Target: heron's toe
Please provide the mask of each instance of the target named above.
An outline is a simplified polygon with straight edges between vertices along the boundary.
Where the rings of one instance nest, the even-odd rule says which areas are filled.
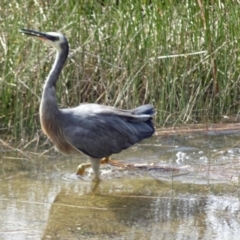
[[[78,166],[76,174],[79,175],[83,175],[85,171],[85,166],[86,165],[82,164]]]
[[[100,164],[107,164],[109,161],[109,157],[105,157],[101,159]]]

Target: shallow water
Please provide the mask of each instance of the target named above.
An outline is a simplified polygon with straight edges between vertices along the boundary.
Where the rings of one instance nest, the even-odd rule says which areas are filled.
[[[24,154],[1,150],[0,187],[0,239],[120,239],[153,239],[239,239],[240,229],[239,175],[240,171],[240,132],[224,132],[220,134],[210,132],[206,134],[161,137],[156,136],[113,157],[131,165],[142,164],[137,167],[120,168],[107,165],[101,166],[102,172],[101,176],[102,180],[98,186],[90,180],[93,176],[90,168],[81,180],[74,173],[78,164],[84,163],[86,158],[82,156],[69,158],[56,153],[51,152],[46,155],[34,154],[33,150]]]

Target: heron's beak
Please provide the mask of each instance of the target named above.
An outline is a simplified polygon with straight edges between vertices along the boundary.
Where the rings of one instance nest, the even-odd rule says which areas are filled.
[[[20,32],[25,34],[29,36],[32,36],[37,37],[43,40],[47,40],[54,41],[58,40],[58,38],[54,36],[52,36],[46,33],[40,32],[34,30],[24,29],[20,29]]]

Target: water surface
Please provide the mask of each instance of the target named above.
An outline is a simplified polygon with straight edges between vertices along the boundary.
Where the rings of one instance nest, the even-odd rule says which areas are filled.
[[[137,167],[119,168],[104,164],[101,168],[101,176],[102,180],[97,187],[90,179],[94,176],[89,168],[83,178],[79,178],[74,174],[78,165],[86,161],[86,156],[72,157],[66,157],[54,152],[42,155],[31,150],[23,154],[1,149],[0,188],[0,239],[120,239],[216,239],[239,239],[240,233],[239,179],[240,167],[240,153],[239,149],[240,137],[240,132],[224,132],[220,134],[211,133],[203,134],[161,137],[156,136],[113,157],[131,165],[142,164]]]

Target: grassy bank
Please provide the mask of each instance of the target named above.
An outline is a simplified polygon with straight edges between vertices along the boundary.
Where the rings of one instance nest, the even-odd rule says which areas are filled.
[[[132,0],[126,1],[93,1],[87,0],[77,1],[11,1],[3,0],[0,7],[1,24],[0,43],[0,133],[24,137],[32,137],[39,128],[38,111],[42,86],[56,53],[41,42],[21,35],[18,31],[22,27],[44,31],[61,31],[68,37],[71,49],[70,56],[57,87],[58,101],[61,107],[68,107],[75,106],[82,102],[97,102],[124,108],[133,108],[140,104],[149,103],[154,104],[158,112],[156,118],[157,126],[198,122],[215,121],[224,116],[235,116],[239,113],[240,89],[239,67],[240,31],[240,4],[235,1],[181,1],[161,1],[157,0],[147,1]]]

